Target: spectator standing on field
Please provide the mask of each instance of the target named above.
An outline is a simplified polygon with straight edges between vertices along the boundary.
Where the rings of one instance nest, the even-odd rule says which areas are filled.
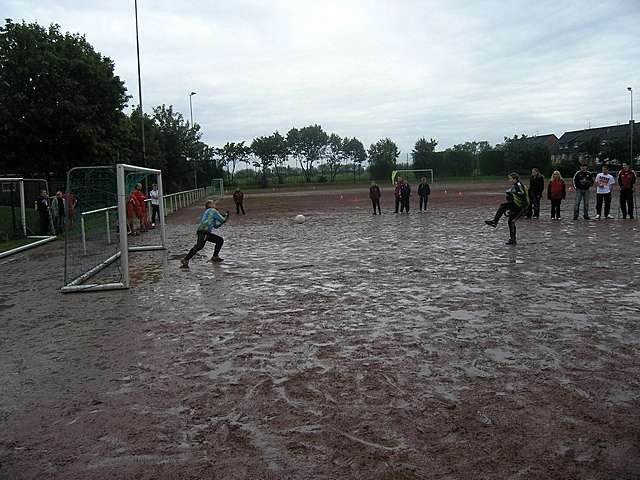
[[[403,182],[403,178],[401,177],[397,177],[396,185],[395,186],[394,191],[395,207],[395,211],[396,215],[399,211],[399,209],[401,202],[401,193]]]
[[[576,194],[573,219],[577,221],[579,214],[580,204],[583,203],[583,216],[585,220],[589,220],[589,190],[593,183],[593,178],[591,172],[588,172],[587,165],[583,163],[573,177],[573,185]]]
[[[428,198],[431,192],[430,187],[427,181],[426,177],[422,177],[418,189],[420,211],[421,213],[423,210],[423,204],[425,212],[427,210]]]
[[[400,192],[401,194],[401,204],[400,211],[402,214],[403,208],[408,214],[409,212],[410,202],[411,188],[409,184],[406,179],[403,179],[403,183],[402,183]]]
[[[376,208],[379,215],[381,215],[380,199],[381,197],[381,191],[379,187],[374,180],[372,182],[369,191],[369,196],[372,202],[373,208],[373,214],[376,215]]]
[[[233,199],[236,206],[236,211],[239,215],[241,210],[243,215],[245,214],[245,211],[243,207],[243,203],[244,193],[239,189],[241,188],[237,187],[233,195]]]
[[[527,218],[539,218],[540,210],[540,203],[544,190],[544,178],[540,173],[538,168],[533,168],[529,181],[529,200],[530,198],[529,206],[526,213]]]
[[[66,201],[61,191],[57,191],[55,196],[51,203],[51,215],[53,219],[54,229],[57,236],[63,233],[65,228],[66,206]]]
[[[229,217],[229,213],[227,210],[224,215],[217,210],[214,201],[208,200],[205,205],[205,210],[202,214],[200,220],[197,230],[197,242],[188,253],[181,261],[181,268],[189,268],[189,260],[199,251],[205,246],[207,241],[211,242],[215,244],[214,253],[210,261],[215,263],[224,261],[218,256],[224,242],[223,238],[213,233],[213,230],[219,228],[226,222]]]
[[[618,175],[618,184],[620,188],[620,206],[624,220],[628,215],[630,219],[634,219],[634,187],[636,180],[636,175],[634,171],[630,169],[628,164],[626,162],[622,164],[622,168]]]
[[[149,227],[147,212],[146,201],[147,198],[142,191],[142,183],[137,183],[131,195],[135,198],[135,212],[140,224],[140,229],[142,232],[146,231]]]
[[[604,201],[604,217],[608,219],[614,218],[610,214],[610,208],[612,192],[614,186],[616,182],[613,176],[609,172],[608,165],[602,165],[602,172],[597,175],[595,180],[596,188],[596,219],[601,219],[602,207]]]
[[[561,217],[560,212],[561,201],[566,198],[566,185],[559,171],[555,170],[553,173],[551,179],[548,183],[547,190],[547,197],[551,204],[551,220],[560,220]]]
[[[516,234],[516,227],[515,222],[526,213],[528,198],[527,190],[520,180],[518,174],[514,172],[509,175],[509,178],[512,183],[511,187],[506,192],[506,201],[500,205],[493,220],[485,220],[486,224],[495,228],[503,214],[508,213],[508,222],[510,237],[506,244],[509,245],[517,245]]]
[[[155,228],[156,220],[156,216],[158,219],[160,214],[159,211],[159,193],[157,184],[153,184],[152,189],[149,193],[149,197],[151,200],[152,211],[151,226]]]
[[[69,192],[65,192],[63,195],[65,200],[65,203],[67,208],[68,228],[72,228],[75,217],[75,212],[78,201],[75,195]]]
[[[35,205],[35,209],[37,210],[39,217],[39,230],[41,235],[45,236],[49,236],[50,226],[50,201],[46,190],[42,190],[36,200]]]

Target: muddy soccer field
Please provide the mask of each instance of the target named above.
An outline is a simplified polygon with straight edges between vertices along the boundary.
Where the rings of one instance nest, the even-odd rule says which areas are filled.
[[[219,232],[225,239],[222,265],[210,264],[211,244],[192,260],[190,271],[179,270],[179,260],[195,241],[194,225],[202,207],[195,206],[168,217],[169,251],[130,254],[131,290],[61,295],[64,244],[59,241],[0,261],[0,479],[198,479],[640,479],[640,238],[637,220],[570,221],[573,198],[564,201],[562,222],[548,220],[548,203],[543,201],[543,219],[518,222],[518,246],[506,247],[506,221],[495,230],[483,224],[503,198],[504,184],[472,184],[435,186],[428,213],[419,214],[414,196],[410,215],[394,215],[390,188],[383,189],[383,216],[372,216],[366,189],[277,194],[250,194],[245,197],[246,216],[233,216]],[[308,217],[304,225],[292,222],[299,212]],[[220,206],[233,210],[228,198]]]

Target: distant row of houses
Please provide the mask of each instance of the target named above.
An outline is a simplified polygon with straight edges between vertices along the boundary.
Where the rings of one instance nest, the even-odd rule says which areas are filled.
[[[540,135],[528,138],[530,142],[546,146],[550,150],[552,165],[558,165],[581,162],[585,162],[593,166],[605,163],[616,165],[629,161],[630,124],[626,124],[584,129],[566,132],[559,138],[554,134]],[[640,124],[634,124],[634,145],[640,140]],[[633,151],[635,165],[640,158],[640,151]]]

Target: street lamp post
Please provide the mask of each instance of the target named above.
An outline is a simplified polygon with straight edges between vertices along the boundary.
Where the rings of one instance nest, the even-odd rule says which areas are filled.
[[[192,129],[194,125],[193,122],[193,115],[192,100],[192,96],[196,94],[197,93],[192,91],[189,95],[190,113],[190,126]],[[194,188],[198,189],[197,188],[197,177],[196,158],[192,159],[194,164]]]
[[[135,15],[136,35],[137,63],[138,78],[139,98],[139,107],[140,113],[141,131],[142,153],[142,166],[146,166],[146,152],[145,139],[144,124],[143,103],[142,96],[141,79],[140,56],[139,40],[138,27],[138,15],[137,0],[134,0]]]
[[[633,142],[634,130],[633,107],[633,91],[631,86],[627,87],[627,89],[630,93],[630,167],[632,168],[634,167],[633,158]]]

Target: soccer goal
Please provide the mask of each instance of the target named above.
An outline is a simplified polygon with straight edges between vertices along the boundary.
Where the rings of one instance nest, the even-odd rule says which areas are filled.
[[[391,181],[393,185],[396,181],[397,176],[401,176],[411,183],[420,183],[422,177],[426,177],[429,184],[434,184],[434,173],[433,169],[407,169],[403,170],[395,170],[392,172]]]
[[[0,253],[0,258],[19,252],[56,239],[55,232],[52,221],[51,211],[45,211],[43,216],[36,210],[35,204],[42,191],[46,191],[49,196],[47,180],[42,179],[10,178],[0,178],[0,243],[11,241],[17,241],[24,244],[15,248]]]
[[[91,167],[75,167],[68,172],[67,185],[67,195],[72,195],[75,200],[75,211],[65,232],[65,281],[62,289],[64,293],[130,288],[129,252],[166,249],[164,201],[161,170],[119,164],[115,166]],[[152,227],[149,217],[150,204],[147,197],[154,185],[157,185],[158,199],[158,211],[156,227]]]
[[[211,189],[211,194],[212,198],[217,199],[222,199],[224,196],[224,183],[222,178],[214,178],[213,180],[212,178]]]

